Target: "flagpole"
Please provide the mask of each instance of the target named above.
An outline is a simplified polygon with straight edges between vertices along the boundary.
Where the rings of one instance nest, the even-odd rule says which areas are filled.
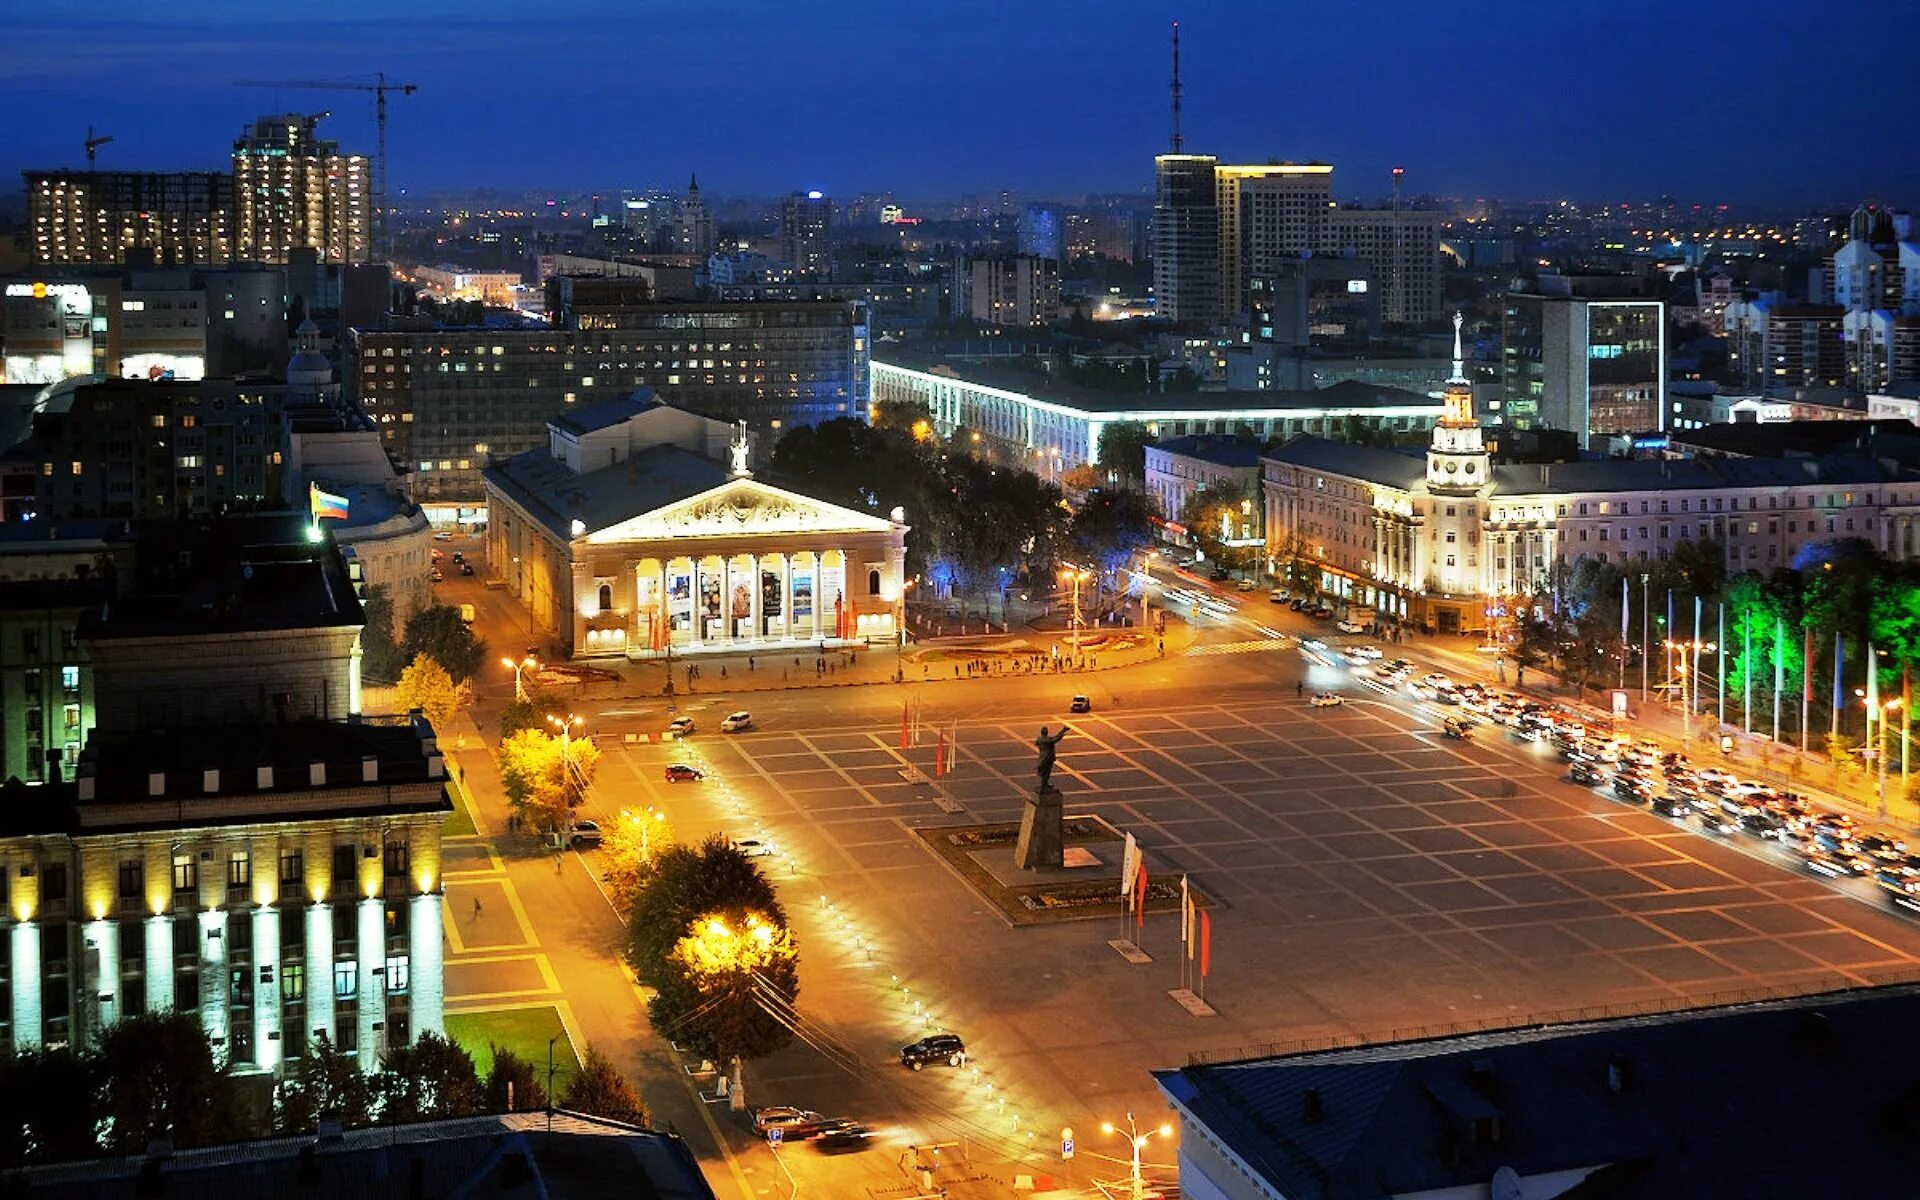
[[[1782,619],[1776,615],[1776,626],[1774,664],[1774,681],[1772,711],[1772,741],[1778,745],[1780,739],[1781,695],[1784,685],[1784,628]]]

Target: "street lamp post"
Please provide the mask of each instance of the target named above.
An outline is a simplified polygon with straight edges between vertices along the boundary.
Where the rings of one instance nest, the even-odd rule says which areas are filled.
[[[578,788],[583,796],[584,789],[581,785],[580,773],[571,756],[571,729],[584,725],[584,718],[570,714],[565,718],[548,715],[548,722],[559,729],[562,742],[563,777],[567,780],[571,788]],[[569,833],[572,825],[571,812],[574,804],[571,797],[568,802],[567,824]]]
[[[1718,648],[1715,644],[1696,640],[1690,641],[1668,641],[1669,651],[1678,655],[1677,666],[1671,668],[1669,679],[1675,674],[1679,675],[1681,697],[1683,704],[1683,747],[1691,743],[1691,715],[1697,699],[1698,673],[1698,659],[1701,652],[1711,653]],[[1693,667],[1689,668],[1688,655],[1692,655]]]
[[[1085,569],[1069,568],[1062,571],[1062,578],[1072,583],[1072,605],[1070,615],[1070,621],[1073,655],[1078,658],[1080,647],[1080,629],[1082,622],[1079,587],[1081,582],[1091,576]]]
[[[1888,772],[1887,765],[1887,733],[1886,728],[1892,712],[1902,706],[1903,699],[1897,697],[1880,704],[1877,758],[1878,763],[1877,807],[1879,816],[1883,819],[1887,816],[1886,788]]]
[[[533,651],[530,647],[524,657],[517,661],[506,656],[501,659],[502,664],[514,672],[515,698],[517,703],[527,703],[528,696],[524,683],[525,672],[537,669],[539,664]]]
[[[1145,1182],[1142,1170],[1141,1152],[1154,1134],[1164,1137],[1171,1136],[1171,1125],[1163,1124],[1156,1129],[1142,1133],[1136,1128],[1133,1114],[1129,1111],[1125,1116],[1126,1130],[1130,1151],[1130,1200],[1145,1200]],[[1112,1122],[1103,1122],[1101,1128],[1103,1133],[1112,1134],[1119,1131]]]

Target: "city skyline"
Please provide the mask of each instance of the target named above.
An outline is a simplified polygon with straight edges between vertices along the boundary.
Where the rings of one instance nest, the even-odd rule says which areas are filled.
[[[1412,193],[1585,201],[1665,194],[1745,205],[1831,204],[1860,198],[1895,203],[1920,187],[1920,169],[1898,161],[1899,116],[1874,81],[1898,77],[1892,42],[1799,30],[1791,4],[1759,3],[1724,30],[1705,12],[1530,13],[1517,25],[1496,5],[1469,11],[1397,4],[1363,27],[1325,11],[1254,29],[1223,5],[1119,6],[1092,25],[1061,4],[1009,15],[920,8],[805,10],[736,2],[630,39],[605,35],[618,10],[590,3],[544,9],[536,25],[503,6],[412,5],[404,17],[352,0],[327,19],[255,19],[231,28],[231,5],[205,0],[155,12],[113,0],[86,11],[17,19],[4,83],[6,170],[81,165],[87,125],[116,139],[100,150],[100,169],[218,169],[239,129],[262,112],[331,110],[327,132],[354,153],[374,150],[371,97],[234,84],[235,79],[336,80],[384,71],[421,89],[391,102],[392,189],[571,187],[581,180],[675,181],[695,171],[715,194],[777,194],[797,188],[939,194],[1010,188],[1029,195],[1149,191],[1152,158],[1169,141],[1167,26],[1182,21],[1185,145],[1230,161],[1315,160],[1336,164],[1339,195],[1384,193],[1390,168],[1404,165]],[[1816,86],[1709,87],[1712,80],[1800,80],[1812,60],[1827,65]],[[168,64],[155,88],[125,87],[128,72]],[[1581,72],[1557,68],[1576,49]]]

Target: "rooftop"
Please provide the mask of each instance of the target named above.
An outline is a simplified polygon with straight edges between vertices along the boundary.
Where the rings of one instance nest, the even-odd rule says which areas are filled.
[[[590,532],[688,498],[722,484],[732,477],[726,465],[674,445],[657,445],[638,452],[620,462],[585,474],[576,474],[542,446],[483,471],[486,481],[506,494],[563,541],[575,536],[571,523],[577,520]]]
[[[1485,1196],[1497,1172],[1535,1181],[1510,1194],[1596,1198],[1904,1194],[1919,1156],[1913,1136],[1920,1106],[1908,1058],[1889,1049],[1904,1045],[1920,1013],[1920,988],[1901,985],[1726,1007],[1395,1043],[1154,1072],[1165,1095],[1268,1187],[1291,1200],[1376,1200],[1427,1192]]]
[[[1905,419],[1847,421],[1823,420],[1721,423],[1690,430],[1679,430],[1669,433],[1669,444],[1676,449],[1745,457],[1804,457],[1829,453],[1844,449],[1870,450],[1881,434],[1920,435],[1920,429]]]
[[[641,387],[628,396],[615,398],[573,408],[549,422],[550,427],[576,435],[592,432],[620,424],[660,404],[651,388]]]
[[[134,522],[133,578],[120,599],[82,618],[82,636],[97,639],[363,625],[363,614],[340,553],[330,537],[310,541],[309,523],[302,514],[278,513],[205,519]]]
[[[1230,468],[1257,468],[1260,456],[1260,444],[1255,440],[1219,435],[1193,435],[1167,439],[1149,444],[1148,448],[1170,454],[1194,459]]]
[[[173,1151],[164,1157],[127,1156],[28,1168],[15,1175],[24,1192],[51,1200],[124,1200],[163,1195],[172,1200],[229,1200],[236,1196],[295,1196],[326,1200],[355,1200],[393,1195],[501,1197],[505,1200],[629,1200],[713,1200],[714,1195],[688,1149],[677,1136],[598,1117],[562,1111],[549,1119],[545,1113],[513,1113],[352,1130],[328,1138],[284,1137]]]

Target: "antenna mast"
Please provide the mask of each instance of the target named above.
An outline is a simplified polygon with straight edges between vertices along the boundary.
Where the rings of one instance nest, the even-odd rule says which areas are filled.
[[[1171,128],[1171,153],[1177,154],[1183,153],[1183,140],[1181,132],[1181,107],[1182,89],[1180,79],[1179,56],[1179,21],[1173,21],[1172,28]]]

